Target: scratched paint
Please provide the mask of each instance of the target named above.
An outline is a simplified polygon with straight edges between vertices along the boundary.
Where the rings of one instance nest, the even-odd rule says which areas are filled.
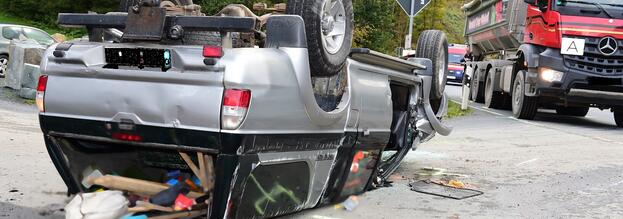
[[[297,211],[303,209],[306,200],[309,194],[310,186],[310,169],[306,162],[294,162],[288,163],[265,165],[260,165],[253,170],[249,175],[246,180],[243,193],[237,211],[236,218],[266,218]]]

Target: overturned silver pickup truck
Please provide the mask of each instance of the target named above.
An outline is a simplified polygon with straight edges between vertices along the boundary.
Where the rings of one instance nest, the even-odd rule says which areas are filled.
[[[262,21],[255,16],[182,16],[168,14],[159,1],[143,1],[129,8],[128,13],[92,14],[59,14],[59,25],[88,27],[90,41],[55,44],[48,49],[42,62],[37,97],[41,125],[49,153],[71,194],[91,192],[100,189],[118,190],[148,198],[169,187],[171,173],[197,180],[190,193],[207,195],[192,210],[212,218],[261,218],[277,216],[340,201],[379,185],[394,171],[407,153],[436,134],[448,135],[451,130],[439,121],[447,107],[443,93],[447,62],[447,44],[444,34],[438,31],[423,32],[418,46],[418,58],[403,60],[366,49],[351,49],[352,33],[352,6],[350,0],[307,0],[307,4],[329,12],[316,17],[305,14],[314,11],[290,6],[303,1],[289,2],[288,10],[292,15],[273,15]],[[256,41],[254,47],[234,48],[233,42],[249,35]],[[195,44],[191,39],[216,36],[220,41],[214,44]],[[317,68],[323,57],[339,65],[337,70]],[[94,176],[92,169],[101,174]]]

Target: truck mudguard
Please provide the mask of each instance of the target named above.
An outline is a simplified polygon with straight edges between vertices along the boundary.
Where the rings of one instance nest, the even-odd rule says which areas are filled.
[[[543,50],[543,49],[537,46],[530,44],[522,44],[518,49],[523,55],[524,59],[527,63],[527,67],[530,68],[537,68],[539,65],[539,55]]]

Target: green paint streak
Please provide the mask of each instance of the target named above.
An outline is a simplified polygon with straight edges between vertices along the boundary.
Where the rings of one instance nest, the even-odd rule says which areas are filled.
[[[266,190],[262,187],[252,173],[250,178],[261,192],[265,196],[255,201],[254,205],[257,213],[264,215],[264,211],[261,206],[267,201],[273,203],[278,201],[274,198],[281,194],[285,194],[294,202],[298,205],[302,204],[302,201],[295,196],[293,191],[288,189],[284,187],[278,183],[272,188],[270,192],[266,192]]]

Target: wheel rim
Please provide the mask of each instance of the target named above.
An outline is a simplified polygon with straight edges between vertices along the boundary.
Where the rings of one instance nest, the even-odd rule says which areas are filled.
[[[8,59],[6,58],[0,58],[0,76],[4,77],[6,72],[7,72],[8,66]]]
[[[519,79],[518,78],[515,82],[515,84],[513,94],[513,112],[516,113],[518,112],[523,98],[523,93],[521,84],[519,81]]]
[[[340,51],[344,42],[346,30],[346,21],[345,10],[344,5],[341,0],[325,0],[322,7],[321,24],[322,38],[322,43],[327,52],[331,54],[335,54]]]
[[[445,73],[445,67],[447,66],[446,61],[444,55],[445,54],[444,52],[440,52],[438,55],[437,59],[438,73],[438,84],[440,91],[445,85],[444,80],[446,76]]]

